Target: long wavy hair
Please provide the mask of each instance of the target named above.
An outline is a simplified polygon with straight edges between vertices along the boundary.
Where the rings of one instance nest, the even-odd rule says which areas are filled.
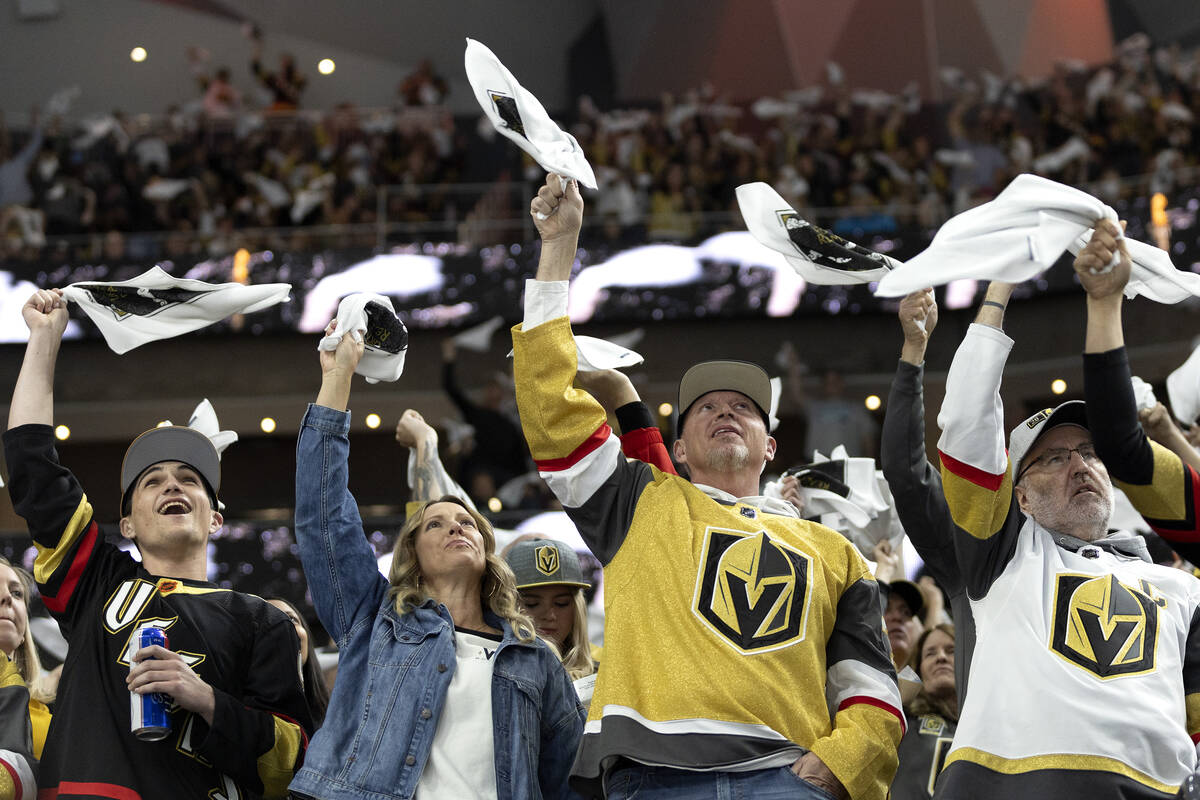
[[[304,616],[292,602],[280,595],[264,598],[269,601],[277,601],[286,604],[295,614],[307,636],[308,648],[308,658],[301,663],[300,670],[301,678],[306,701],[310,712],[314,729],[321,728],[330,699],[330,692],[325,682],[320,666],[313,634]]]
[[[522,611],[513,573],[506,563],[496,553],[496,539],[490,523],[480,514],[456,496],[446,495],[440,498],[420,503],[407,518],[394,545],[389,576],[389,596],[398,614],[405,614],[432,597],[424,586],[416,551],[416,537],[428,506],[440,503],[454,503],[469,513],[483,539],[485,548],[485,568],[480,583],[481,606],[507,621],[518,641],[529,644],[536,639],[536,630],[531,619]]]
[[[0,564],[10,567],[20,580],[24,593],[23,603],[25,608],[27,626],[24,637],[15,650],[12,657],[29,690],[31,698],[49,704],[55,700],[55,694],[48,679],[44,674],[29,622],[31,616],[31,601],[35,591],[35,585],[32,576],[24,569],[13,564],[5,558],[0,557]]]
[[[958,721],[958,705],[957,686],[953,698],[937,697],[929,694],[923,686],[909,704],[909,713],[918,716],[937,714],[950,721]],[[939,631],[949,636],[952,641],[956,640],[954,625],[941,623],[925,630],[919,637],[910,655],[909,664],[920,676],[921,655],[925,642],[933,632]]]

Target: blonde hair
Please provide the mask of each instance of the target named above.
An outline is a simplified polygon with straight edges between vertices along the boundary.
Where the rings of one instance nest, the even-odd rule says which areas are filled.
[[[588,633],[586,600],[582,588],[574,587],[574,616],[572,630],[568,641],[564,643],[565,651],[561,658],[564,667],[573,681],[591,675],[596,671],[595,663],[592,657]]]
[[[458,497],[447,495],[438,499],[426,501],[418,505],[407,518],[394,545],[389,576],[389,596],[398,614],[404,615],[431,597],[422,584],[422,578],[416,552],[416,537],[426,511],[431,505],[448,502],[458,505],[469,513],[484,541],[485,549],[485,568],[480,584],[480,599],[482,608],[490,611],[508,622],[517,640],[523,643],[531,643],[537,638],[533,621],[522,611],[515,585],[515,578],[510,568],[495,552],[495,536],[491,525],[484,517]]]
[[[26,570],[13,564],[4,557],[0,557],[0,564],[8,567],[14,571],[22,585],[24,592],[23,601],[26,613],[26,630],[23,638],[14,651],[12,658],[29,689],[31,698],[46,703],[52,703],[55,698],[55,693],[42,668],[29,622],[31,615],[31,599],[35,590],[33,578]]]

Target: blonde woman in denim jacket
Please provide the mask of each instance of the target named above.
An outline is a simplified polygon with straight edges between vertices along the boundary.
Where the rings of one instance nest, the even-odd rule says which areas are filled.
[[[316,403],[309,406],[302,424],[297,450],[296,531],[302,560],[319,618],[341,649],[338,676],[323,726],[311,742],[304,765],[290,786],[293,797],[350,800],[480,797],[508,800],[571,797],[567,778],[583,728],[584,715],[569,678],[553,650],[536,637],[531,621],[520,610],[511,572],[495,553],[495,539],[487,521],[454,496],[426,503],[411,514],[396,542],[389,579],[380,574],[348,484],[349,388],[364,346],[353,335],[343,337],[336,351],[321,352],[322,384]]]

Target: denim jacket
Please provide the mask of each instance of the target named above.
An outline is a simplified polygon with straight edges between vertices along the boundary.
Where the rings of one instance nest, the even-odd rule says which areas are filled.
[[[310,404],[302,423],[297,450],[296,531],[302,562],[319,617],[340,649],[338,676],[324,723],[309,745],[304,765],[289,787],[294,794],[325,800],[412,799],[428,758],[456,661],[452,620],[445,606],[429,601],[401,616],[388,599],[389,585],[366,538],[356,504],[348,489],[349,413]],[[529,645],[517,641],[508,623],[485,609],[486,622],[504,632],[494,659],[492,695],[495,766],[498,800],[571,797],[567,780],[586,716],[562,663],[539,639]],[[464,742],[463,758],[470,758],[471,743]]]

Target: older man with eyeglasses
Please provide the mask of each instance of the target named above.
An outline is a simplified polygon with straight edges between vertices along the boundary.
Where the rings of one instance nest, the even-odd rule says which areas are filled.
[[[1033,414],[1011,431],[1006,452],[999,387],[1011,340],[1000,327],[1012,287],[993,283],[951,366],[944,404],[939,415],[941,475],[946,500],[956,525],[952,542],[976,624],[977,638],[970,674],[971,689],[935,797],[980,800],[1020,797],[1158,799],[1173,798],[1195,769],[1200,697],[1191,694],[1200,674],[1200,583],[1185,573],[1151,563],[1142,538],[1108,529],[1113,507],[1113,484],[1092,440],[1088,404],[1075,400]]]

